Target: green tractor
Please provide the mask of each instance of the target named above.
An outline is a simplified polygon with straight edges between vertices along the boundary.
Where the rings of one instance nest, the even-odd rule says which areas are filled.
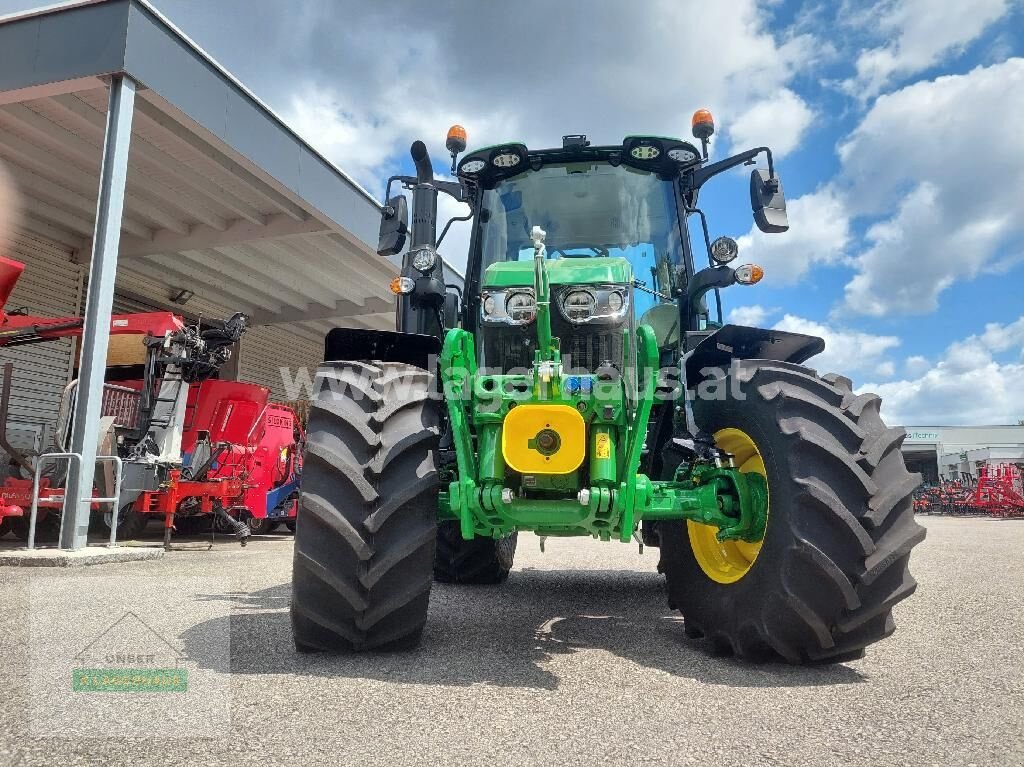
[[[465,132],[456,125],[447,137],[455,181],[437,181],[423,142],[412,144],[416,175],[390,178],[377,251],[384,257],[406,252],[392,290],[398,295],[397,332],[336,328],[329,333],[310,414],[294,560],[292,618],[295,643],[301,652],[414,648],[425,626],[432,581],[498,585],[511,571],[519,531],[658,545],[670,606],[682,612],[686,636],[707,638],[712,649],[746,659],[814,663],[853,659],[895,629],[890,609],[916,589],[907,567],[911,549],[925,537],[913,517],[911,496],[920,478],[907,472],[900,452],[904,430],[884,426],[875,394],[855,394],[848,378],[819,374],[802,364],[825,348],[822,338],[722,323],[720,290],[762,278],[756,265],[730,266],[739,249],[730,237],[711,241],[697,195],[709,179],[765,156],[767,168],[751,172],[750,197],[754,222],[765,233],[788,229],[783,191],[768,148],[760,147],[711,163],[706,144],[714,129],[709,112],[694,114],[695,143],[657,136],[628,136],[620,145],[594,146],[582,135],[565,136],[559,149],[530,150],[520,142],[489,147],[465,155]],[[464,287],[446,284],[435,231],[438,192],[470,204],[472,233]],[[395,182],[412,192],[412,224],[405,195],[390,196]]]

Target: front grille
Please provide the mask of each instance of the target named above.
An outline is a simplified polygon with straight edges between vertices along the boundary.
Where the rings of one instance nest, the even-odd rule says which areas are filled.
[[[603,363],[610,363],[622,371],[623,357],[623,326],[593,325],[574,326],[560,316],[552,316],[552,334],[560,339],[563,364],[566,370],[583,370],[594,373]],[[488,368],[495,368],[508,373],[516,368],[529,370],[532,366],[536,340],[536,328],[532,324],[525,327],[482,327],[482,364]]]
[[[606,363],[610,363],[621,371],[623,359],[623,331],[621,326],[595,325],[574,326],[559,315],[552,317],[552,334],[560,339],[563,365],[566,370],[582,370],[593,372]]]

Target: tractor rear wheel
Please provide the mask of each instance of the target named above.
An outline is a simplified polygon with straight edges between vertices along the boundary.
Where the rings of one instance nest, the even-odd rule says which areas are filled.
[[[446,520],[438,525],[437,546],[434,564],[434,579],[439,582],[478,585],[491,585],[506,581],[512,568],[517,542],[517,533],[498,539],[479,537],[467,541],[462,536],[459,522]]]
[[[722,399],[694,401],[694,416],[699,427],[713,435],[720,448],[733,455],[739,469],[766,475],[769,492],[768,524],[763,542],[752,544],[739,541],[717,542],[715,528],[690,522],[661,525],[662,554],[670,605],[683,612],[687,636],[707,638],[715,651],[751,660],[783,659],[792,663],[839,662],[863,656],[864,647],[893,633],[892,607],[913,593],[917,585],[907,569],[911,549],[925,538],[925,530],[915,522],[911,496],[921,477],[906,470],[900,449],[905,430],[886,427],[879,415],[880,398],[872,394],[855,395],[847,379],[835,376],[818,377],[814,371],[791,363],[756,360],[740,362],[722,381]]]
[[[316,397],[311,404],[304,459],[301,504],[301,522],[295,534],[291,615],[295,645],[300,651],[329,650],[408,649],[418,644],[426,619],[431,584],[437,526],[438,495],[437,450],[439,438],[439,406],[431,397],[432,374],[402,362],[337,362],[322,366],[318,372]]]

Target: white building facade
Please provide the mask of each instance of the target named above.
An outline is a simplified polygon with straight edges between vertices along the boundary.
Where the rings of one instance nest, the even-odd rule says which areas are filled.
[[[906,426],[907,436],[903,446],[904,456],[910,470],[922,473],[926,482],[934,482],[941,478],[947,480],[972,480],[978,477],[979,467],[988,464],[1006,463],[1024,465],[1024,425],[993,425],[989,426]]]

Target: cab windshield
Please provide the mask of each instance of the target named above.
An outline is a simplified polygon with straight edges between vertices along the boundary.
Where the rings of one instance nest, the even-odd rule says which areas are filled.
[[[567,258],[621,257],[631,261],[634,277],[650,289],[669,295],[674,266],[682,263],[683,255],[673,182],[627,166],[587,161],[567,164],[553,164],[499,182],[495,188],[483,191],[480,224],[481,271],[494,263],[505,261],[526,261],[534,257],[529,234],[534,225],[545,230],[548,259]],[[659,300],[648,292],[636,291],[634,303],[639,314]]]

